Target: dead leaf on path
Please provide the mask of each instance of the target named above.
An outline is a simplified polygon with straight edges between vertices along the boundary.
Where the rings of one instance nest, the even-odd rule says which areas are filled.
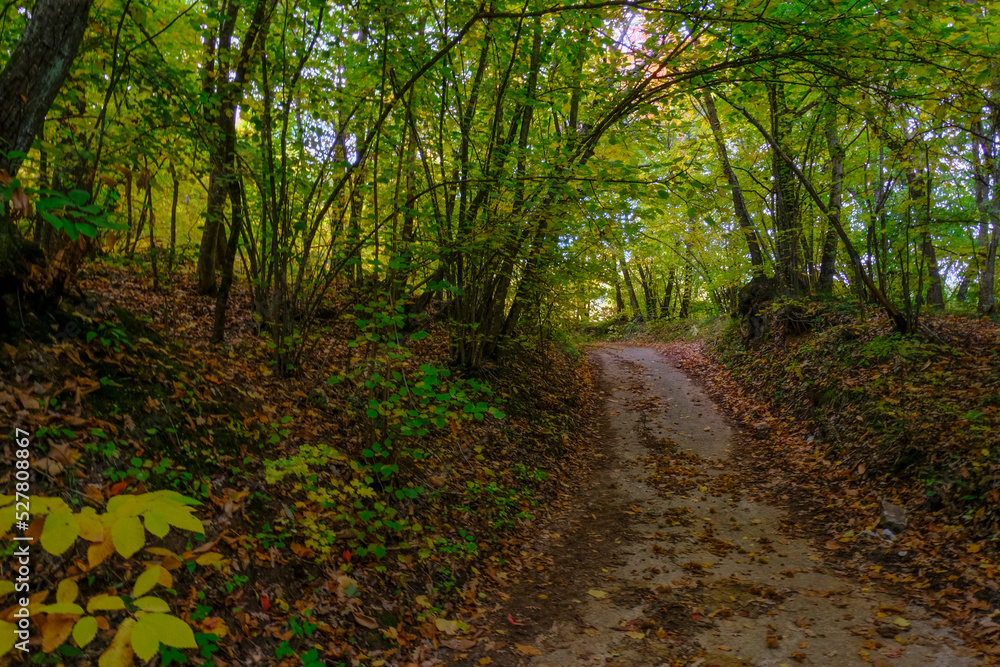
[[[727,652],[732,650],[731,647],[724,645],[720,646],[717,646],[716,649],[720,651],[725,651]]]
[[[538,649],[530,645],[525,645],[514,643],[515,650],[519,652],[524,655],[535,656],[542,655],[542,652]]]
[[[477,640],[466,638],[456,638],[444,642],[444,645],[458,651],[464,651],[472,648],[477,645]]]
[[[902,617],[897,617],[893,622],[896,626],[906,628],[910,626],[910,622]]]
[[[508,614],[507,619],[512,625],[519,626],[523,626],[524,624],[515,620],[512,615],[513,614]]]
[[[982,548],[982,544],[977,543],[973,543],[968,545],[966,549],[968,553],[978,553]]]
[[[825,548],[829,550],[836,550],[840,548],[840,544],[834,540],[828,540],[824,545]]]
[[[643,632],[635,631],[630,631],[625,633],[630,638],[639,640],[645,638],[645,634]]]
[[[766,646],[771,649],[776,649],[780,647],[780,638],[776,635],[768,635],[766,638]]]
[[[585,628],[584,633],[591,637],[592,637],[596,636],[600,634],[599,630],[595,628]]]
[[[439,631],[443,632],[450,635],[454,635],[464,628],[464,624],[459,621],[443,619],[444,618],[435,618],[435,625]]]
[[[588,590],[588,594],[597,599],[604,599],[608,594],[603,591],[595,589]]]
[[[378,626],[376,619],[372,617],[359,612],[353,612],[353,617],[355,622],[364,627],[371,629],[376,629]]]

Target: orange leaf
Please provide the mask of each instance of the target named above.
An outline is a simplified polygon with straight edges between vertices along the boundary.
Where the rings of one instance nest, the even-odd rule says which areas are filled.
[[[74,614],[53,613],[48,615],[42,632],[42,651],[45,653],[50,653],[63,644],[68,639],[79,616]]]

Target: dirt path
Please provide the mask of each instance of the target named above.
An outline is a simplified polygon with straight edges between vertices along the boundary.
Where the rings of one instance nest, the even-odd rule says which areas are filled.
[[[464,664],[549,666],[590,665],[643,666],[671,665],[736,666],[824,665],[834,667],[873,664],[883,667],[963,667],[981,664],[954,633],[926,612],[886,593],[867,588],[829,569],[810,542],[782,530],[789,522],[781,508],[742,500],[726,458],[739,452],[736,435],[706,394],[657,352],[649,348],[623,346],[598,348],[589,355],[602,377],[607,420],[604,432],[604,467],[593,475],[591,488],[580,489],[580,507],[547,533],[536,547],[548,557],[510,591],[510,603],[498,613],[492,634],[481,639]]]

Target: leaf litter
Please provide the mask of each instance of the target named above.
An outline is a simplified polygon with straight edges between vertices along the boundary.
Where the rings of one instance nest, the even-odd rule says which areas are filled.
[[[598,343],[588,353],[605,405],[596,467],[579,493],[579,504],[546,530],[564,537],[556,544],[537,543],[536,559],[546,567],[523,571],[511,587],[507,604],[497,606],[477,647],[456,661],[460,664],[545,665],[763,665],[795,664],[913,666],[937,664],[960,667],[984,664],[989,656],[924,597],[895,582],[868,576],[865,569],[843,561],[842,541],[829,538],[792,497],[795,478],[781,462],[782,452],[764,447],[757,428],[734,428],[706,391],[681,370],[687,364],[699,363],[701,382],[719,371],[693,346],[651,348]],[[523,624],[519,628],[497,622],[511,614]],[[541,653],[519,651],[526,645]]]

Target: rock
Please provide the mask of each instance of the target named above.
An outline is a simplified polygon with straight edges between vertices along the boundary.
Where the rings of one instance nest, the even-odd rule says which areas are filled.
[[[906,527],[908,522],[905,508],[883,500],[881,504],[882,510],[882,522],[888,528],[896,533],[902,532]]]

